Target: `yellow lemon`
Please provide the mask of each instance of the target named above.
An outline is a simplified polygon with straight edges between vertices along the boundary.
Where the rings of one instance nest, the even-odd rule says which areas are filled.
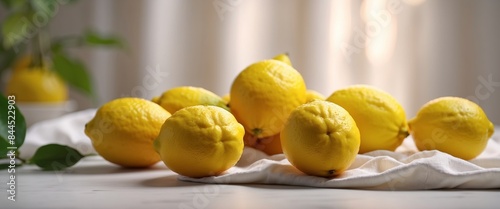
[[[272,58],[272,59],[276,60],[281,61],[289,65],[290,66],[292,66],[291,60],[290,59],[288,53],[284,53],[280,54]]]
[[[147,167],[160,161],[160,156],[155,151],[153,147],[153,142],[159,133],[162,125],[169,116],[170,118],[170,113],[158,105],[145,99],[135,98],[120,98],[111,101],[105,104],[98,109],[93,119],[85,125],[85,134],[91,139],[93,147],[102,157],[110,162],[126,167]]]
[[[281,144],[280,134],[276,134],[267,138],[267,140],[262,140],[262,138],[259,142],[260,146],[263,148],[262,151],[269,155],[282,154],[283,152]]]
[[[306,93],[306,98],[307,96],[306,103],[317,100],[325,100],[325,97],[320,93],[316,91],[312,90],[307,90]]]
[[[431,101],[424,105],[418,112],[416,117],[409,121],[410,131],[416,145],[419,150],[433,150],[435,149],[465,160],[469,160],[478,156],[485,148],[488,140],[492,135],[494,131],[494,127],[487,117],[483,110],[475,103],[465,99],[456,97],[442,97]]]
[[[33,63],[32,64],[33,58],[32,60],[32,55],[28,54],[22,56],[16,60],[15,61],[12,66],[12,68],[14,71],[21,70],[28,68],[30,68]],[[50,69],[52,67],[51,63],[52,64],[50,59],[44,58],[43,65]]]
[[[272,136],[278,134],[281,130],[290,113],[297,107],[306,102],[306,87],[303,79],[299,72],[290,66],[282,62],[274,60],[264,60],[253,64],[246,68],[237,76],[232,85],[230,93],[231,100],[230,105],[231,111],[240,123],[242,123],[246,131],[258,138],[262,138]]]
[[[226,107],[230,109],[230,94],[228,93],[226,94],[221,97],[224,102],[226,103]]]
[[[394,151],[408,135],[408,127],[405,112],[400,103],[393,97],[389,94],[383,91],[367,85],[356,85],[335,91],[327,100],[341,106],[347,110],[356,122],[361,134],[361,143],[359,152],[364,153],[376,150],[387,150]]]
[[[68,90],[66,85],[60,77],[53,71],[45,67],[35,67],[31,68],[18,68],[14,70],[11,77],[8,81],[6,88],[6,95],[15,95],[17,101],[22,102],[61,102],[67,100],[68,96]]]
[[[230,100],[230,94],[229,93],[225,94],[225,95],[220,98],[222,98],[225,103],[226,101],[226,104],[229,104]]]
[[[242,125],[238,123],[231,113],[219,107],[198,105],[184,108],[173,114],[162,126],[161,131],[154,144],[155,148],[160,155],[163,162],[173,171],[181,175],[195,178],[218,175],[236,164],[243,152],[244,143],[243,142],[244,129]]]
[[[352,164],[358,152],[360,144],[360,134],[355,122],[348,112],[343,108],[330,102],[324,101],[314,101],[303,105],[293,111],[287,121],[281,134],[281,141],[283,150],[285,155],[291,164],[306,174],[324,177],[333,177],[342,173]]]
[[[281,134],[277,134],[269,137],[261,138],[257,138],[248,133],[245,133],[244,138],[245,145],[260,150],[269,155],[272,155],[279,154],[283,153],[281,144],[280,135]]]
[[[221,107],[227,110],[230,109],[226,106],[226,102],[222,98],[215,94],[203,88],[188,86],[183,86],[170,89],[164,92],[160,97],[156,97],[151,100],[164,108],[172,114],[181,109],[185,107],[197,105],[212,105]]]

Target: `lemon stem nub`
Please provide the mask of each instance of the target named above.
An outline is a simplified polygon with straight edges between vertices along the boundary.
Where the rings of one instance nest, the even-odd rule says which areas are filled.
[[[336,171],[334,170],[329,170],[328,173],[330,176],[334,175]]]
[[[406,129],[408,128],[401,128],[398,134],[398,138],[402,139],[406,139],[404,138],[408,137],[409,133],[410,132]]]
[[[257,139],[258,137],[262,132],[262,129],[256,128],[251,130],[253,131],[252,132],[253,136],[255,136]]]

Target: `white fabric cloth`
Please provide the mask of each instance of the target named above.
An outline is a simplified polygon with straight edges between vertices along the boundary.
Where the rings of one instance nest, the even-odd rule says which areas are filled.
[[[395,152],[385,151],[375,151],[357,156],[355,161],[345,173],[335,178],[330,179],[306,175],[295,168],[287,161],[283,154],[269,156],[257,150],[246,147],[240,161],[235,166],[218,177],[192,178],[179,175],[179,180],[206,183],[247,184],[253,183],[262,184],[275,184],[335,188],[377,189],[394,190],[446,189],[450,188],[471,189],[481,189],[500,188],[500,130],[497,126],[496,131],[483,153],[475,159],[468,161],[459,159],[438,151],[430,151],[418,152],[410,136],[409,136]],[[35,124],[28,131],[25,143],[21,149],[21,156],[26,158],[31,156],[39,146],[50,143],[64,144],[75,148],[83,154],[95,153],[89,140],[83,132],[84,126],[95,114],[95,108],[84,111],[69,114],[60,118]]]
[[[316,187],[397,190],[446,189],[450,188],[471,189],[481,189],[500,188],[500,130],[497,128],[495,133],[482,154],[475,159],[468,161],[460,159],[439,151],[427,151],[419,152],[416,147],[410,135],[395,152],[387,151],[375,151],[364,154],[359,154],[354,162],[346,172],[335,178],[330,179],[306,175],[291,165],[283,154],[269,156],[257,150],[246,147],[242,158],[238,164],[221,175],[216,177],[194,178],[179,176],[180,180],[205,183],[246,184],[250,183],[265,184],[277,184]]]
[[[20,157],[24,159],[28,159],[32,157],[38,148],[44,145],[55,143],[69,146],[77,150],[83,155],[96,153],[89,138],[85,135],[84,130],[85,124],[91,120],[95,116],[96,109],[90,109],[86,110],[67,114],[61,117],[36,123],[31,126],[27,131],[24,144],[20,147]]]

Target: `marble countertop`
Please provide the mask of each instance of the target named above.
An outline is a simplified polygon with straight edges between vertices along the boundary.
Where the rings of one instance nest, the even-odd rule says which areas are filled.
[[[497,208],[500,203],[500,190],[440,190],[418,191],[379,191],[363,190],[329,189],[276,185],[258,185],[254,184],[238,185],[225,185],[203,184],[179,181],[176,174],[169,170],[160,162],[150,169],[125,169],[111,164],[96,156],[84,159],[73,167],[63,171],[42,171],[34,166],[24,166],[16,169],[16,193],[15,202],[8,199],[7,184],[9,176],[7,170],[1,170],[0,179],[6,183],[1,183],[4,194],[0,201],[0,208],[53,208],[181,208],[185,209],[214,208],[220,209],[227,208],[235,209],[240,208],[351,208],[462,208]]]

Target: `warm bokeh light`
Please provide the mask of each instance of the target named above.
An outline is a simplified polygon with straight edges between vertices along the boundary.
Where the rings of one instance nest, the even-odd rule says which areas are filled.
[[[370,42],[367,43],[365,52],[367,58],[371,64],[376,65],[387,63],[393,55],[397,40],[397,22],[394,17],[391,22],[386,28],[382,28],[379,34],[372,38]]]
[[[424,3],[426,0],[403,0],[404,2],[408,4],[413,6],[417,6]]]

